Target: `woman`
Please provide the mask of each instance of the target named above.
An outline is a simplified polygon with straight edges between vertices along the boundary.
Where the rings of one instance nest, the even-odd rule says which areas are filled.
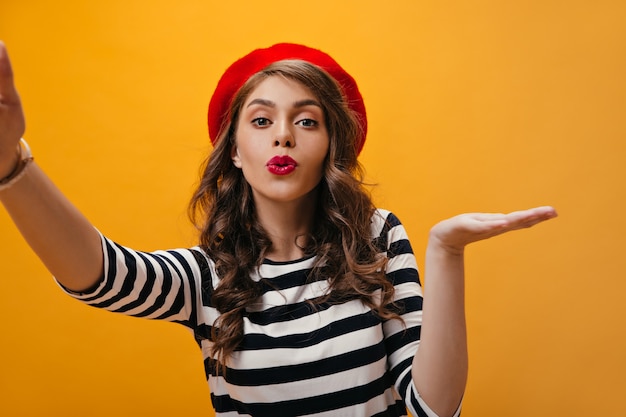
[[[405,416],[407,407],[413,415],[443,416],[458,415],[467,377],[467,352],[464,315],[463,250],[471,242],[532,225],[557,215],[550,206],[507,214],[464,214],[441,222],[432,228],[425,260],[429,295],[423,301],[415,261],[403,226],[392,213],[375,208],[362,186],[357,156],[364,143],[367,125],[364,104],[354,80],[326,53],[300,45],[282,44],[256,50],[234,63],[220,79],[209,108],[209,132],[215,147],[207,162],[201,181],[189,209],[201,233],[198,247],[145,253],[125,248],[100,235],[36,166],[23,139],[24,119],[4,45],[0,45],[0,199],[25,238],[67,292],[93,306],[136,316],[178,322],[190,328],[203,352],[213,405],[218,415],[289,416],[302,415]]]

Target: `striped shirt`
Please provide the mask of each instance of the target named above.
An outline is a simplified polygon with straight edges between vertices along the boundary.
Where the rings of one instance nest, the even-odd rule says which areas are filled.
[[[220,282],[214,263],[199,247],[164,251],[142,252],[123,247],[102,236],[105,259],[103,280],[94,288],[84,293],[68,293],[91,306],[138,317],[165,320],[182,324],[192,332],[203,353],[205,370],[216,415],[220,417],[243,416],[406,416],[408,409],[414,417],[437,416],[419,397],[411,378],[412,360],[419,346],[422,315],[422,294],[415,258],[405,230],[397,218],[389,211],[377,210],[372,219],[372,235],[377,247],[389,258],[385,274],[395,287],[395,300],[401,308],[402,320],[382,320],[359,300],[312,306],[306,301],[318,298],[328,291],[326,280],[311,281],[306,279],[317,258],[310,257],[288,262],[264,261],[250,278],[260,283],[263,292],[257,302],[247,308],[244,317],[244,337],[240,347],[228,360],[226,377],[216,371],[218,363],[210,356],[212,326],[220,314],[211,304],[207,281],[215,288]]]

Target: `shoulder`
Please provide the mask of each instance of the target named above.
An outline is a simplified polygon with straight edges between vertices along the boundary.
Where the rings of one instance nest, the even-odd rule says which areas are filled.
[[[219,277],[216,270],[216,266],[215,262],[208,252],[202,246],[196,246],[189,249],[189,250],[196,262],[200,271],[200,276],[204,286],[208,288],[215,288],[219,281]]]
[[[396,215],[390,211],[381,208],[377,208],[373,213],[371,222],[372,226],[372,237],[375,238],[387,234],[390,230],[394,228],[402,225],[400,221]]]
[[[396,242],[405,241],[408,243],[408,237],[403,225],[395,214],[388,210],[377,208],[372,215],[371,228],[371,235],[375,246],[382,252],[388,251]]]

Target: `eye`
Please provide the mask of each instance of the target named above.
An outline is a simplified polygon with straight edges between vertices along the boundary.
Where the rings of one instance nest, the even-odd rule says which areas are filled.
[[[264,117],[257,117],[251,121],[252,124],[257,126],[260,127],[267,126],[271,124],[271,121],[268,119]]]
[[[301,120],[300,120],[295,124],[300,126],[309,128],[318,126],[319,123],[315,120],[306,118]]]

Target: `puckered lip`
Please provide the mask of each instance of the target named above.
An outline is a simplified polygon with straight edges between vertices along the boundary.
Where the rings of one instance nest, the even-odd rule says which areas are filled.
[[[298,165],[297,163],[294,159],[287,155],[278,155],[273,157],[267,162],[266,166],[277,166],[282,167],[291,166],[295,167]]]

